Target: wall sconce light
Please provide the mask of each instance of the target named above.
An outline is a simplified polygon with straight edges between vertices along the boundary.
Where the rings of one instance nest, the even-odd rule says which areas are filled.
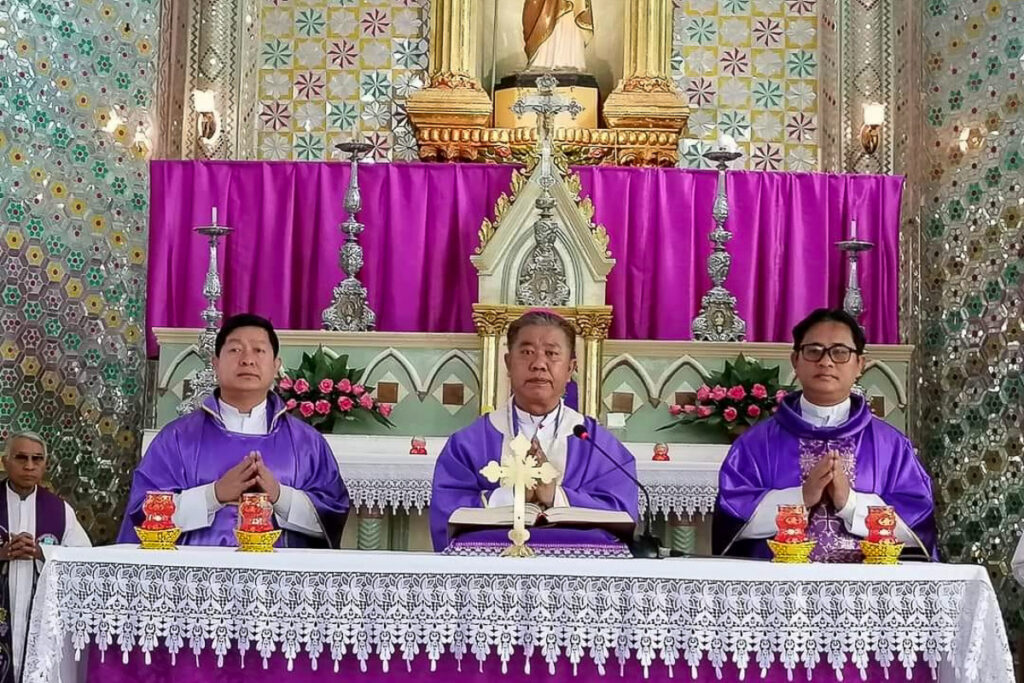
[[[216,110],[214,92],[210,91],[194,90],[193,95],[193,107],[197,114],[197,133],[200,142],[208,145],[212,144],[219,131],[218,118]]]
[[[885,119],[885,105],[877,103],[867,103],[863,105],[863,125],[861,129],[859,138],[863,149],[869,155],[874,154],[877,150],[880,142],[881,132],[881,127],[884,123]]]

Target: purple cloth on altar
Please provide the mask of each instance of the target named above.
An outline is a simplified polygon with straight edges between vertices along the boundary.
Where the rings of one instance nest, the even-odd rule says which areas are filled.
[[[138,543],[135,529],[144,519],[142,507],[147,491],[181,491],[214,482],[252,451],[259,451],[266,465],[282,485],[290,486],[307,494],[315,509],[326,536],[318,538],[284,528],[276,547],[338,547],[349,505],[349,498],[332,451],[323,436],[308,424],[286,413],[281,398],[270,392],[267,400],[268,435],[251,435],[228,432],[219,417],[219,404],[215,396],[208,397],[201,408],[168,424],[158,433],[135,471],[118,543]],[[182,533],[178,543],[183,545],[237,546],[234,530],[237,525],[237,506],[227,505],[217,511],[210,526]]]
[[[488,495],[499,487],[480,475],[480,471],[489,461],[501,459],[504,435],[492,424],[491,415],[485,415],[451,435],[436,462],[432,485],[432,496],[429,510],[431,535],[435,550],[440,551],[449,545],[448,518],[458,507],[482,507],[481,494]],[[610,460],[596,450],[592,442],[567,435],[566,463],[561,485],[571,506],[595,509],[627,511],[634,520],[638,519],[638,488]],[[614,436],[589,417],[584,417],[584,424],[591,438],[635,477],[636,465],[634,457]]]
[[[529,527],[530,537],[527,544],[539,556],[550,556],[584,558],[632,558],[631,553],[627,544],[605,529],[558,527],[540,527]],[[444,554],[461,555],[498,555],[510,545],[509,528],[488,528],[460,533],[444,550]]]
[[[752,557],[772,557],[764,538],[735,540],[768,491],[802,486],[801,442],[854,440],[856,444],[854,491],[877,495],[894,508],[900,518],[918,538],[929,556],[937,560],[934,507],[930,477],[917,458],[910,440],[899,430],[873,415],[862,397],[852,394],[850,418],[843,424],[833,427],[816,428],[801,418],[799,411],[800,392],[795,392],[786,398],[773,418],[754,426],[735,442],[720,469],[718,498],[713,519],[713,550],[715,554]]]
[[[314,671],[307,653],[300,653],[291,669],[283,656],[275,651],[265,669],[257,651],[250,650],[241,667],[236,649],[228,652],[221,667],[214,653],[205,648],[197,659],[186,647],[172,666],[167,650],[159,646],[152,655],[152,664],[144,665],[142,652],[132,652],[128,664],[122,663],[120,650],[115,642],[102,663],[95,647],[88,652],[87,683],[322,683],[327,680],[360,683],[555,683],[600,683],[610,681],[657,683],[717,683],[740,680],[739,671],[731,658],[723,662],[721,678],[705,660],[697,668],[697,676],[692,678],[685,662],[678,662],[671,672],[660,660],[653,661],[646,676],[641,665],[632,657],[621,672],[613,655],[603,676],[588,657],[583,658],[574,674],[572,665],[562,657],[552,674],[539,651],[530,658],[530,673],[524,673],[525,659],[519,650],[512,656],[503,674],[499,658],[492,653],[481,667],[472,653],[466,653],[461,663],[448,653],[439,658],[435,671],[430,671],[429,659],[422,655],[416,657],[408,668],[400,652],[393,653],[385,672],[377,653],[371,654],[364,672],[352,652],[347,654],[336,673],[329,652],[321,653]],[[789,679],[784,667],[777,663],[770,666],[762,679],[755,657],[748,658],[745,680],[751,683],[791,683],[795,681],[862,681],[859,670],[850,663],[845,664],[841,680],[822,653],[821,661],[809,675],[805,667],[798,665]],[[934,680],[927,665],[918,660],[909,678],[898,658],[889,666],[888,674],[872,659],[866,670],[866,681],[905,681],[915,683]]]
[[[224,313],[258,310],[282,329],[319,329],[334,286],[344,277],[337,264],[348,164],[331,163],[160,160],[152,162],[148,267],[147,326],[152,327],[202,327],[203,287],[208,258],[206,241],[193,232],[193,226],[209,223],[211,206],[218,206],[220,221],[236,228],[221,247]],[[860,260],[860,280],[865,304],[864,323],[871,343],[898,343],[900,208],[903,178],[886,176],[733,171],[728,174],[732,267],[726,282],[747,325],[748,341],[789,341],[791,328],[811,309],[841,305],[848,270],[835,242],[849,237],[850,219],[858,219],[858,236],[876,243]],[[397,163],[364,165],[360,171],[363,205],[358,217],[367,227],[359,238],[368,258],[360,274],[381,331],[473,332],[471,305],[477,301],[477,272],[469,260],[479,243],[478,230],[500,194],[507,191],[514,167],[497,165]],[[610,334],[615,339],[687,339],[702,296],[711,286],[706,267],[717,173],[677,169],[579,167],[584,196],[593,198],[596,222],[606,227],[616,264],[608,276],[607,302],[615,307]],[[150,333],[147,353],[155,357],[158,348]]]

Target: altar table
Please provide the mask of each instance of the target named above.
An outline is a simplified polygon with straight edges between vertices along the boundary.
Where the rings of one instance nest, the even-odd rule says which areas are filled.
[[[177,551],[142,551],[130,545],[99,548],[50,547],[36,595],[28,645],[26,681],[58,681],[57,673],[70,659],[89,652],[90,681],[271,681],[286,683],[329,680],[446,682],[453,680],[666,680],[746,677],[755,680],[880,678],[953,681],[1013,681],[1013,671],[1005,631],[990,581],[983,567],[914,563],[891,567],[839,565],[788,566],[726,559],[648,560],[598,560],[466,558],[425,554],[295,550],[260,555],[213,548],[184,548]]]

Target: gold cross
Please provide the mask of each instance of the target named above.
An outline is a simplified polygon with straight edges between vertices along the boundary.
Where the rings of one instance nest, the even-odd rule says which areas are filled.
[[[499,484],[503,487],[511,487],[513,491],[513,526],[508,535],[513,544],[503,552],[501,556],[528,557],[535,553],[526,545],[530,535],[525,526],[525,503],[526,491],[534,488],[538,482],[551,483],[559,474],[549,462],[538,464],[536,456],[530,454],[532,443],[520,433],[509,444],[509,452],[503,454],[500,463],[491,460],[480,472],[488,481]]]

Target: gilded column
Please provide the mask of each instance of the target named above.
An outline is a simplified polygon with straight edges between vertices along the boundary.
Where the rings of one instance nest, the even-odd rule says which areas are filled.
[[[407,102],[407,111],[418,135],[428,132],[430,126],[481,128],[489,124],[492,111],[490,98],[482,88],[477,70],[479,46],[479,0],[432,0],[430,10],[430,47],[429,60],[430,82],[428,87],[413,94]]]
[[[500,368],[499,357],[501,338],[507,324],[507,307],[490,305],[474,304],[472,318],[478,334],[481,338],[480,399],[481,415],[494,409],[498,401],[498,383]]]
[[[628,17],[624,40],[623,78],[604,104],[604,117],[610,128],[654,128],[683,131],[690,112],[683,96],[671,79],[670,64],[672,46],[673,0],[629,0]]]
[[[604,306],[591,309],[583,308],[577,309],[575,322],[583,339],[584,350],[581,367],[579,368],[580,384],[579,391],[580,403],[579,408],[582,413],[596,418],[600,418],[601,398],[601,386],[603,342],[607,336],[611,321],[611,307]]]

